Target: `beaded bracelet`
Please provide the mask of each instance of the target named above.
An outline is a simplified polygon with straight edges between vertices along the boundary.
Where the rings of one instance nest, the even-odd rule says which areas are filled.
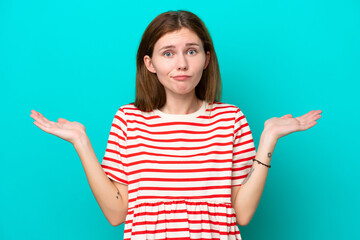
[[[254,157],[253,161],[257,161],[260,165],[261,164],[269,168],[272,166],[268,165],[267,165],[263,163],[258,160],[256,160]]]

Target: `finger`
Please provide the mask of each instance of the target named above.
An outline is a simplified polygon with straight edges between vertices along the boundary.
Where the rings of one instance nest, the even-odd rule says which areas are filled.
[[[68,123],[71,122],[67,120],[62,118],[59,118],[58,121],[58,123]]]
[[[310,123],[309,122],[306,126],[305,124],[305,129],[303,130],[306,130],[310,128],[311,128],[317,124],[317,122],[315,121]]]
[[[35,125],[41,129],[42,130],[48,133],[49,133],[50,129],[49,130],[49,125],[45,124],[44,120],[41,118],[44,118],[40,113],[35,111],[36,110],[31,110],[32,114],[30,116],[35,120],[34,125]]]
[[[320,110],[318,110],[314,112],[305,119],[305,122],[309,122],[307,123],[318,120],[320,118],[321,118],[320,112],[321,113],[322,111]]]
[[[310,111],[307,113],[303,115],[298,117],[300,119],[305,120],[309,118],[310,116],[314,114],[315,110],[311,110],[313,111]]]
[[[30,116],[31,117],[39,124],[44,125],[43,122],[44,121],[41,121],[37,112],[33,112]]]
[[[52,122],[45,118],[41,113],[37,112],[34,115],[34,119],[36,120],[44,126],[46,127],[50,127]]]
[[[312,118],[314,119],[309,119],[306,121],[302,123],[304,130],[308,129],[312,127],[318,123],[315,121],[321,118],[321,115],[316,115]]]
[[[285,115],[279,118],[286,119],[294,117],[292,115],[292,114],[289,114]]]
[[[300,120],[304,122],[308,122],[312,120],[313,119],[315,118],[313,117],[321,112],[321,110],[313,110],[309,112],[300,117],[298,117],[299,119]]]
[[[313,116],[314,120],[316,117],[316,119],[321,118],[321,115],[322,111],[321,110],[317,110],[315,114]]]
[[[34,124],[38,127],[45,132],[49,133],[49,128],[42,124],[37,121],[33,122],[33,124]]]

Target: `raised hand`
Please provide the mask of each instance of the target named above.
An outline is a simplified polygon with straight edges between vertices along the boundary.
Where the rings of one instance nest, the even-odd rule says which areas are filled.
[[[298,131],[303,131],[308,129],[312,127],[317,124],[316,120],[320,119],[322,111],[320,110],[313,110],[300,117],[292,118],[294,117],[290,114],[285,115],[279,118],[274,117],[265,121],[264,129],[273,135],[277,139],[278,139],[291,133]]]
[[[33,109],[30,116],[35,120],[34,124],[41,129],[46,132],[54,135],[74,144],[81,136],[86,135],[86,131],[84,126],[80,123],[76,122],[71,122],[65,119],[59,117],[58,122],[56,122],[50,121],[44,117],[41,113],[37,112]]]

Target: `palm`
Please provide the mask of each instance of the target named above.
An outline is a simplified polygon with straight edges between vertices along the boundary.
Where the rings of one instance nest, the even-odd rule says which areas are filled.
[[[83,134],[85,133],[85,127],[81,123],[75,122],[71,122],[65,119],[59,117],[58,122],[56,122],[50,121],[44,117],[41,113],[31,110],[32,114],[30,116],[35,120],[34,124],[44,131],[48,133],[52,134],[63,139],[72,143],[77,139]]]
[[[280,118],[274,117],[270,119],[265,122],[265,129],[269,130],[275,136],[279,139],[280,138],[294,132],[299,131],[303,131],[308,129],[312,127],[318,122],[315,121],[322,117],[321,116],[320,114],[323,111],[319,110],[313,110],[299,117],[293,118],[291,114],[288,114],[281,117]]]

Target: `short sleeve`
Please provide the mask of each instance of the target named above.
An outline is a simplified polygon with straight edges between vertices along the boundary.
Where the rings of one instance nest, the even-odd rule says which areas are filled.
[[[234,186],[240,186],[247,176],[251,168],[253,163],[252,159],[256,157],[256,152],[251,130],[245,116],[240,109],[237,109],[235,116],[233,147],[232,182],[231,185]]]
[[[126,152],[127,144],[126,146],[127,132],[127,123],[124,111],[120,108],[115,115],[112,123],[109,136],[105,153],[101,165],[104,171],[109,178],[113,180],[123,184],[128,185],[127,169]]]

